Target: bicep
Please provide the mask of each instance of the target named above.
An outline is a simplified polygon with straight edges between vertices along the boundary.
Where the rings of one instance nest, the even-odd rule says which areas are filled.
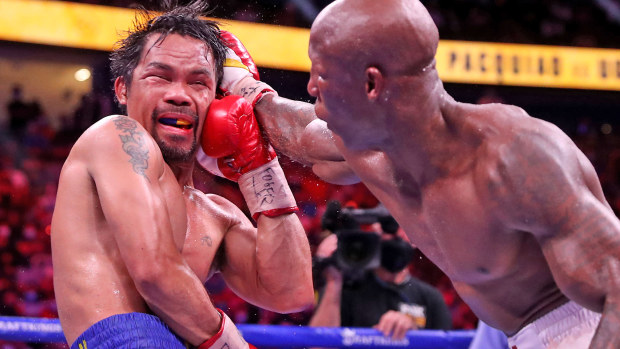
[[[223,244],[218,252],[220,256],[219,261],[219,268],[228,286],[238,295],[245,300],[256,305],[260,304],[259,283],[257,276],[256,246],[257,230],[243,213],[235,206],[231,204],[229,212],[234,211],[235,222],[224,235]]]
[[[350,185],[359,183],[361,181],[357,175],[345,161],[316,161],[312,167],[313,173],[324,181],[332,184],[341,185]]]
[[[540,240],[543,252],[556,281],[562,290],[571,298],[592,309],[601,309],[605,295],[615,291],[611,290],[613,280],[609,276],[616,273],[619,265],[620,247],[620,223],[613,213],[593,195],[588,191],[575,197],[574,204],[559,213],[561,220],[554,234],[548,234]]]

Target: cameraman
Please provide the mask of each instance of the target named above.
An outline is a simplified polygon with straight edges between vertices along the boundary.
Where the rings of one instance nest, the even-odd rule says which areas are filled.
[[[404,338],[408,330],[423,329],[451,329],[452,322],[450,313],[441,293],[435,288],[413,277],[407,267],[413,258],[414,250],[395,221],[382,206],[369,210],[341,208],[338,202],[330,202],[323,218],[323,228],[333,232],[320,243],[315,254],[315,272],[324,278],[318,284],[324,283],[320,290],[319,303],[309,323],[312,327],[372,327],[397,340]],[[376,232],[359,230],[360,225],[371,224]]]

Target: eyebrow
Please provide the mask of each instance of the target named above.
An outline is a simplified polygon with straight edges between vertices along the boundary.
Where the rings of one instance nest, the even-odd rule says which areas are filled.
[[[170,65],[160,62],[154,61],[156,62],[151,62],[147,64],[147,68],[154,67],[152,68],[161,69],[167,71],[173,71],[173,69]],[[191,71],[190,70],[190,75],[205,75],[209,77],[213,75],[211,71],[207,68],[201,67],[202,68],[197,68]]]
[[[211,77],[213,75],[211,71],[209,69],[205,68],[198,68],[193,70],[189,73],[192,75],[206,75],[209,77]]]
[[[164,63],[158,62],[149,62],[151,63],[147,64],[147,68],[153,67],[156,68],[164,70],[169,71],[173,70],[172,67]]]

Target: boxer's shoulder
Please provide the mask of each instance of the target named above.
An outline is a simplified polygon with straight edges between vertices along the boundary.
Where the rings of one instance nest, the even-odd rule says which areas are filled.
[[[101,119],[89,127],[79,138],[75,145],[76,147],[93,146],[102,146],[118,144],[121,142],[132,140],[145,146],[151,146],[153,142],[145,142],[153,139],[146,131],[142,125],[133,119],[122,115],[111,115]]]

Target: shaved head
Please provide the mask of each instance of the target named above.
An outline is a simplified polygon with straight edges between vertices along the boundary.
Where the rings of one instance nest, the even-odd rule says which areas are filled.
[[[439,38],[437,29],[431,17],[419,0],[337,0],[324,9],[316,19],[312,27],[310,44],[322,53],[340,59],[345,67],[355,69],[364,69],[369,66],[376,66],[387,74],[414,74],[433,62]]]
[[[429,14],[419,0],[336,0],[321,12],[312,25],[308,55],[312,63],[308,87],[309,95],[316,97],[315,114],[327,123],[327,127],[340,137],[347,149],[376,149],[391,142],[393,130],[403,111],[412,109],[422,118],[432,114],[438,109],[439,91],[443,88],[434,65],[439,38],[437,28]],[[407,118],[415,115],[407,113]]]

